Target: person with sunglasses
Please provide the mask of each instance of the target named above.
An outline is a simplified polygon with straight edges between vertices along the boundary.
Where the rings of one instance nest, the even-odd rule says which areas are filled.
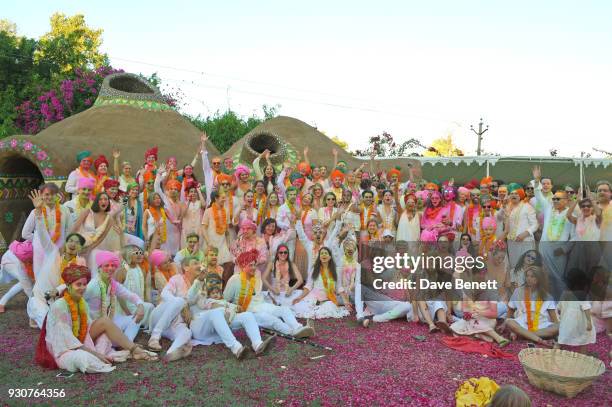
[[[143,325],[145,329],[149,328],[148,324],[150,314],[154,307],[152,303],[151,289],[152,281],[148,261],[146,261],[144,251],[141,246],[133,245],[126,245],[123,249],[122,255],[123,259],[122,265],[115,273],[113,278],[134,294],[144,301],[143,305],[145,313],[143,320]],[[118,314],[125,316],[132,315],[136,312],[136,308],[133,304],[125,302],[120,305],[117,309]]]
[[[318,219],[322,224],[322,226],[330,231],[334,226],[334,222],[336,222],[331,220],[338,211],[336,207],[337,202],[337,198],[335,194],[330,191],[325,194],[324,199],[324,206],[318,210]]]
[[[565,270],[567,259],[567,254],[570,249],[567,243],[570,239],[572,227],[567,217],[568,211],[567,205],[568,201],[566,192],[563,190],[556,191],[550,201],[546,197],[544,190],[544,184],[541,180],[541,170],[539,166],[535,166],[532,171],[534,179],[535,189],[535,198],[543,216],[542,236],[541,234],[539,249],[550,275],[549,281],[551,290],[554,295],[560,295],[564,288],[563,277]]]
[[[294,262],[290,260],[288,244],[280,244],[272,261],[268,263],[267,267],[262,276],[262,280],[263,284],[267,289],[275,304],[286,306],[291,306],[293,300],[301,295],[302,291],[297,289],[304,283],[301,271]]]

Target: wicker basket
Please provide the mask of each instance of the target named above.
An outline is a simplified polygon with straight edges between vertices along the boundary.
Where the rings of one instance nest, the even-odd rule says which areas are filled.
[[[605,366],[602,361],[593,357],[574,352],[556,349],[528,348],[520,351],[519,360],[531,384],[539,388],[559,394],[569,398],[573,397],[588,387],[600,376],[605,372]]]

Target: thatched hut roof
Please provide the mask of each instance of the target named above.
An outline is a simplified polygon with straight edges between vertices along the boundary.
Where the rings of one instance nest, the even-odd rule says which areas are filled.
[[[285,158],[293,159],[297,156],[301,157],[304,147],[309,146],[309,159],[313,164],[326,165],[330,169],[333,165],[332,148],[338,149],[338,160],[346,161],[351,169],[359,166],[365,161],[355,157],[341,148],[328,137],[315,128],[300,120],[285,116],[280,116],[266,121],[255,128],[235,143],[224,155],[235,157],[250,164],[257,154],[268,148],[274,153],[271,157],[274,164],[280,164]],[[407,169],[409,164],[419,169],[421,164],[416,160],[405,158],[397,158],[395,159],[384,159],[376,160],[375,168],[386,170],[398,166],[407,174]]]

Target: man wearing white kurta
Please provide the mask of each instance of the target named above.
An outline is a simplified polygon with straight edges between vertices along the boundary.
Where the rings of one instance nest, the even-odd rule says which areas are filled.
[[[289,307],[275,305],[265,302],[262,293],[262,282],[260,273],[256,268],[256,260],[259,254],[255,249],[240,254],[236,260],[241,270],[240,273],[234,274],[228,281],[223,294],[224,299],[239,306],[239,311],[248,311],[253,313],[259,326],[266,328],[275,330],[283,334],[293,336],[299,338],[312,336],[315,332],[312,328],[298,323],[293,313]]]

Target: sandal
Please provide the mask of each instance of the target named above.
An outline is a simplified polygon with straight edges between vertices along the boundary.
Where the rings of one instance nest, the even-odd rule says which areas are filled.
[[[370,316],[363,317],[358,319],[358,322],[363,326],[361,327],[367,328],[370,326],[373,321],[373,315],[368,315]]]
[[[440,330],[437,326],[433,325],[435,326],[430,326],[429,329],[429,333],[432,334],[438,332],[440,332]]]
[[[130,350],[130,354],[132,358],[133,359],[139,361],[157,361],[158,359],[157,355],[154,353],[146,350],[139,345],[135,344]],[[137,350],[140,350],[140,352],[136,353]]]

